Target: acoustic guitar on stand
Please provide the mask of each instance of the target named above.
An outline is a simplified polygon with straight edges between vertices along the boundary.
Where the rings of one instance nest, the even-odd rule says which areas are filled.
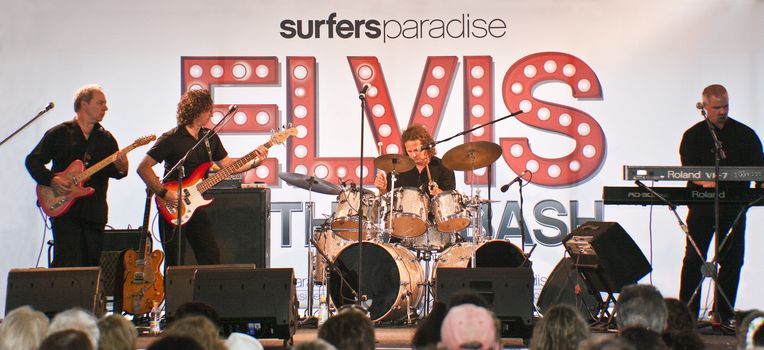
[[[105,158],[89,168],[85,169],[84,163],[80,160],[75,160],[64,170],[55,175],[70,178],[74,185],[69,193],[61,193],[57,191],[51,186],[37,185],[36,189],[37,195],[37,201],[44,213],[50,217],[57,217],[66,213],[76,200],[80,198],[92,195],[95,190],[91,187],[84,187],[84,183],[94,174],[114,162],[120,153],[125,154],[156,139],[156,135],[147,135],[136,140],[130,145],[120,150]]]
[[[153,195],[147,188],[143,222],[138,250],[128,249],[124,254],[123,261],[124,265],[123,286],[123,311],[135,315],[149,313],[155,302],[160,305],[164,297],[164,290],[163,277],[160,271],[160,266],[164,258],[164,253],[160,250],[152,250],[152,242],[150,230],[148,230],[151,205],[151,199]]]
[[[179,209],[180,213],[181,225],[186,223],[192,216],[196,209],[210,204],[213,199],[205,199],[202,194],[232,174],[238,169],[256,157],[256,150],[254,150],[206,179],[202,179],[212,165],[212,162],[205,163],[197,167],[188,178],[180,182],[180,186],[177,181],[165,183],[163,187],[172,192],[177,192],[179,188],[182,189],[182,202]],[[160,212],[167,221],[173,225],[178,225],[178,214],[174,205],[169,204],[157,195],[156,202]],[[282,144],[291,136],[297,135],[297,129],[292,127],[275,133],[269,138],[271,139],[262,146],[269,148],[276,144]]]

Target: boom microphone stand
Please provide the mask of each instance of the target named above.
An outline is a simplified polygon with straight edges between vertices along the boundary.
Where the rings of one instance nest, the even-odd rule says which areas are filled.
[[[364,132],[366,100],[366,93],[370,86],[368,83],[364,84],[359,94],[360,104],[360,147],[359,166],[360,172],[359,189],[358,222],[358,261],[357,266],[358,272],[357,295],[357,305],[364,309],[363,304],[365,297],[363,293],[362,284],[363,239],[362,235],[363,227],[364,187],[363,189],[364,180],[364,166],[363,162],[364,158]]]

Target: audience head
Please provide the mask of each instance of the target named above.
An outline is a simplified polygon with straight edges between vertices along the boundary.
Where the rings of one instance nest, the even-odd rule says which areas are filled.
[[[151,344],[146,350],[176,350],[180,349],[185,350],[206,350],[200,343],[193,338],[188,336],[174,335],[163,335],[161,338]]]
[[[661,335],[655,331],[640,327],[629,327],[624,330],[620,331],[620,337],[630,344],[634,346],[636,350],[667,350],[669,349],[663,340]]]
[[[675,298],[665,298],[664,301],[667,307],[667,316],[666,331],[695,331],[695,320],[690,310],[685,303]]]
[[[542,319],[538,322],[534,328],[533,337],[531,341],[531,349],[536,350],[574,350],[578,349],[579,343],[590,336],[589,326],[577,310],[569,305],[561,304],[554,306],[547,311]]]
[[[224,350],[225,346],[223,342],[220,338],[218,328],[207,318],[203,316],[188,316],[172,322],[164,333],[168,335],[176,335],[192,337],[195,340],[207,350]]]
[[[93,314],[82,309],[78,308],[74,308],[58,313],[52,320],[49,327],[48,332],[49,335],[59,331],[72,329],[81,331],[85,333],[90,341],[93,349],[97,349],[100,333],[97,324],[97,320]]]
[[[133,323],[129,321],[119,314],[114,314],[103,318],[97,323],[100,334],[98,345],[98,350],[132,350],[136,349],[137,332]]]
[[[87,333],[76,329],[66,329],[49,334],[40,345],[39,350],[93,350],[97,349],[93,345],[90,338]]]
[[[203,316],[209,319],[214,324],[220,328],[220,317],[218,313],[211,305],[201,302],[195,301],[187,302],[180,305],[175,312],[174,317],[175,320],[183,318],[189,316]]]
[[[302,343],[294,347],[293,350],[338,350],[333,345],[324,340],[320,338],[317,338],[308,342]]]
[[[369,318],[361,311],[351,308],[343,309],[334,316],[329,318],[318,330],[318,337],[328,342],[334,346],[339,350],[375,350],[374,326]]]
[[[618,329],[621,331],[631,327],[635,327],[644,328],[660,334],[665,328],[668,315],[667,307],[661,294],[656,288],[650,285],[634,284],[623,288],[616,303],[615,310]]]
[[[447,308],[445,304],[441,302],[435,302],[432,308],[427,316],[421,320],[416,329],[412,341],[413,348],[421,348],[431,344],[436,345],[441,340],[440,335],[440,330],[443,320],[447,313]]]
[[[764,348],[764,312],[760,310],[755,310],[748,313],[739,324],[737,331],[738,342],[738,349],[755,349]]]
[[[449,350],[454,350],[463,348],[489,350],[490,349],[501,349],[499,332],[498,328],[499,326],[498,321],[490,311],[482,307],[471,304],[464,304],[450,308],[441,326],[441,345]]]
[[[598,336],[592,336],[587,339],[581,343],[579,349],[582,350],[637,350],[634,346],[628,343],[623,339],[619,337],[615,337],[608,335],[600,335]]]
[[[13,310],[7,314],[0,326],[0,350],[36,350],[47,333],[49,323],[49,319],[42,313],[33,309],[28,306],[23,306]]]

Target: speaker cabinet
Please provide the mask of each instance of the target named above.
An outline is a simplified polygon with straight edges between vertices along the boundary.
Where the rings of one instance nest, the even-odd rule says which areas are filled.
[[[581,225],[563,239],[563,243],[572,260],[573,264],[583,277],[593,292],[619,293],[623,286],[636,283],[653,269],[644,255],[634,241],[617,222],[606,222],[590,221]]]
[[[116,230],[105,230],[102,250],[99,264],[101,268],[101,277],[103,284],[103,293],[106,298],[113,297],[112,308],[113,312],[122,312],[122,301],[124,266],[123,261],[124,251],[128,249],[139,250],[141,230],[137,229],[118,229]]]
[[[242,270],[255,270],[255,264],[230,264],[228,265],[202,265],[180,266],[169,266],[165,278],[165,307],[166,317],[170,320],[174,319],[178,307],[184,303],[194,301],[194,282],[197,272],[206,270],[215,271]]]
[[[438,268],[435,295],[436,300],[448,304],[451,295],[458,291],[470,290],[484,297],[488,303],[490,308],[501,322],[501,332],[503,337],[512,337],[530,339],[532,335],[533,321],[533,288],[534,278],[532,268],[526,267],[511,268],[501,267],[480,267],[476,268]]]
[[[60,312],[74,307],[78,307],[92,312],[98,317],[105,315],[105,302],[102,294],[101,271],[99,267],[68,267],[66,268],[49,268],[13,269],[9,272],[6,296],[6,314],[14,309],[24,305],[29,305],[35,309],[42,312],[51,317]]]
[[[214,307],[219,313],[224,333],[239,332],[251,335],[257,338],[291,339],[296,331],[297,322],[296,283],[293,268],[271,268],[269,269],[239,270],[235,269],[221,270],[198,270],[194,282],[193,300],[206,303]]]
[[[204,193],[205,197],[214,199],[213,203],[204,209],[210,218],[221,254],[221,264],[254,264],[260,268],[270,267],[270,189],[265,188],[219,189],[214,188]],[[198,265],[195,257],[187,243],[185,249],[184,265]]]
[[[561,259],[549,276],[542,289],[537,300],[537,304],[542,314],[547,312],[552,306],[560,304],[566,304],[575,307],[585,316],[590,316],[594,317],[598,312],[599,298],[592,293],[583,279],[576,269],[571,258],[568,257]]]

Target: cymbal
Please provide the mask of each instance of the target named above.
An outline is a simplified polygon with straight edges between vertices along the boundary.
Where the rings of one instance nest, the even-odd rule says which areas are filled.
[[[331,183],[316,177],[297,173],[280,172],[277,176],[289,184],[297,187],[313,191],[314,192],[331,195],[336,195],[341,192],[341,188],[337,185]]]
[[[449,150],[443,157],[443,163],[448,169],[463,171],[476,169],[485,167],[491,164],[499,158],[502,153],[501,147],[494,143],[486,141],[477,141],[460,145]]]
[[[399,173],[407,171],[414,168],[415,164],[413,160],[407,156],[402,155],[398,154],[386,154],[375,158],[374,163],[375,167],[379,169],[383,170],[387,172],[391,172],[394,170]]]

